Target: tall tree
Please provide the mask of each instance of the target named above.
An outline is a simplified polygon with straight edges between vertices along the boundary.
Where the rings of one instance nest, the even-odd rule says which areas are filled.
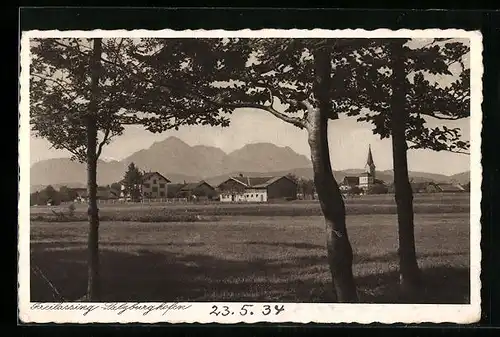
[[[147,131],[160,132],[188,124],[227,125],[227,118],[221,114],[220,109],[207,106],[197,98],[169,94],[165,92],[164,87],[151,85],[148,81],[136,81],[136,69],[142,62],[130,56],[136,42],[132,39],[41,39],[30,40],[31,63],[30,68],[30,125],[35,136],[45,138],[57,149],[64,149],[70,152],[73,159],[87,164],[87,175],[89,230],[89,258],[88,283],[86,299],[97,302],[100,298],[98,236],[99,218],[97,204],[97,162],[105,145],[122,133],[126,125],[142,125]],[[178,64],[171,67],[179,78],[188,71]]]
[[[434,42],[444,42],[439,38],[424,47],[413,49],[405,45],[408,39],[389,40],[385,39],[249,39],[196,39],[197,41],[159,40],[147,42],[161,51],[153,56],[143,57],[147,67],[142,76],[145,81],[194,97],[199,97],[209,105],[222,108],[253,108],[263,110],[290,124],[307,131],[314,171],[314,180],[327,227],[327,244],[330,268],[339,301],[357,301],[352,271],[352,249],[348,239],[345,221],[345,207],[331,168],[327,137],[329,121],[337,119],[339,114],[364,115],[358,120],[371,122],[375,125],[374,132],[385,138],[393,135],[393,150],[400,247],[399,252],[402,284],[418,284],[419,276],[414,240],[412,194],[409,182],[406,153],[408,148],[427,148],[460,152],[468,148],[468,143],[461,140],[459,129],[443,127],[430,127],[423,115],[439,119],[456,119],[468,116],[468,70],[464,69],[456,83],[445,89],[430,83],[424,74],[449,74],[450,62],[459,62],[466,49],[461,43],[453,42],[432,46]],[[191,70],[190,76],[182,78],[182,82],[164,80],[175,62],[179,62]]]
[[[251,108],[263,110],[294,126],[307,131],[314,172],[314,180],[326,226],[326,238],[329,263],[338,302],[357,302],[358,298],[352,270],[353,255],[347,232],[344,201],[332,172],[330,152],[327,139],[329,120],[338,119],[338,113],[360,110],[354,103],[353,82],[350,78],[350,62],[345,61],[356,57],[354,50],[372,44],[368,39],[212,39],[157,39],[148,41],[134,51],[137,56],[147,54],[141,58],[145,66],[137,74],[146,83],[165,88],[171,93],[181,93],[186,96],[199,98],[210,106],[230,112],[238,108]],[[172,68],[177,62],[190,70],[189,75],[183,77],[173,76]],[[152,57],[150,50],[159,50]]]
[[[374,126],[373,132],[383,138],[392,138],[395,196],[398,213],[400,280],[404,289],[411,290],[417,289],[422,283],[417,261],[414,234],[413,194],[408,174],[407,151],[411,149],[427,149],[465,153],[469,147],[469,143],[461,139],[460,129],[428,122],[432,120],[456,120],[468,117],[470,113],[469,97],[470,71],[464,62],[464,57],[470,49],[463,41],[453,41],[449,39],[434,39],[425,43],[421,40],[399,39],[380,40],[374,49],[367,50],[360,61],[365,67],[365,72],[354,74],[358,84],[358,104],[366,108],[365,113],[357,120],[371,122]],[[448,86],[443,87],[439,80],[448,77],[454,78]],[[362,111],[355,111],[349,115],[360,115]]]
[[[86,138],[87,189],[88,193],[88,216],[89,224],[88,247],[88,284],[87,293],[89,298],[99,300],[101,297],[101,292],[99,260],[99,219],[97,201],[97,163],[98,157],[97,153],[98,149],[98,117],[99,109],[98,105],[100,98],[100,90],[99,85],[101,73],[102,39],[98,38],[93,40],[92,50],[90,60],[90,85],[88,107],[87,113],[82,117],[85,124]]]
[[[44,193],[47,199],[47,201],[50,201],[53,205],[57,204],[61,201],[58,192],[52,185],[49,185],[45,187],[45,188],[42,192]]]
[[[132,161],[129,165],[123,179],[124,193],[128,196],[134,201],[138,201],[141,196],[142,173],[136,165]]]

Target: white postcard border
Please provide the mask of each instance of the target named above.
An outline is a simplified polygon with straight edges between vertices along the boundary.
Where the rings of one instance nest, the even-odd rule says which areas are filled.
[[[47,31],[34,31],[22,32],[21,51],[19,145],[18,264],[18,307],[20,320],[25,323],[156,323],[160,322],[175,323],[255,323],[259,322],[330,323],[432,323],[472,323],[480,320],[481,306],[480,289],[481,251],[480,247],[481,235],[481,193],[482,171],[481,166],[482,92],[482,37],[480,32],[454,29],[396,30],[383,29],[369,30],[356,29],[334,30],[315,29],[311,30],[280,30],[274,29],[252,30],[247,29],[238,31],[216,30],[186,30],[182,31],[166,30],[155,31],[139,30]],[[361,38],[385,38],[390,37],[437,38],[470,38],[471,85],[471,114],[470,123],[471,151],[470,262],[471,288],[470,303],[466,305],[374,304],[339,304],[295,303],[266,303],[272,307],[284,305],[285,310],[277,315],[266,315],[262,313],[264,303],[203,303],[193,302],[172,304],[146,303],[135,304],[72,303],[86,308],[61,310],[64,304],[52,303],[42,303],[46,307],[52,304],[52,310],[42,310],[30,301],[30,221],[29,215],[30,167],[29,94],[29,38],[55,38],[70,37],[178,37],[183,38],[206,37],[232,37],[249,38],[253,37],[336,38],[346,37]],[[220,307],[227,306],[234,314],[213,316],[209,315],[213,305]],[[252,304],[254,315],[238,315],[243,304]],[[180,310],[181,305],[188,307]]]

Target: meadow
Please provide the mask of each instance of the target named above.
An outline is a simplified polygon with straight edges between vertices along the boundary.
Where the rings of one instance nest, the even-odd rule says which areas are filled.
[[[100,249],[103,301],[222,301],[331,302],[334,298],[326,257],[324,224],[319,212],[319,204],[312,202],[289,202],[285,204],[241,205],[100,205],[101,213],[109,216],[126,213],[144,214],[167,209],[172,214],[198,214],[196,221],[102,221],[100,228]],[[346,201],[348,212],[347,220],[349,235],[354,251],[354,272],[361,302],[370,303],[469,303],[469,230],[468,195],[447,195],[438,200],[424,197],[415,199],[415,209],[425,210],[415,214],[415,230],[418,259],[425,282],[422,292],[415,294],[403,294],[398,290],[397,217],[386,210],[394,205],[390,198],[371,198],[367,196]],[[52,301],[60,299],[48,285],[49,279],[64,300],[76,300],[84,295],[86,287],[86,245],[88,225],[81,221],[61,221],[57,223],[33,220],[34,216],[42,217],[46,208],[32,208],[31,234],[31,301]],[[75,212],[75,216],[84,215],[85,208],[82,204]],[[360,213],[349,212],[349,207],[359,207]],[[455,207],[453,212],[443,212],[443,207]]]
[[[99,205],[101,220],[108,221],[173,222],[177,221],[216,220],[221,216],[321,216],[321,209],[318,201],[284,201],[273,203],[222,203],[218,202],[198,203],[178,203],[174,204],[160,203],[103,203]],[[469,212],[470,195],[466,193],[448,194],[439,194],[415,194],[414,201],[414,212],[426,214],[447,213],[460,213]],[[382,214],[396,214],[396,207],[393,195],[368,195],[348,197],[345,200],[347,215]],[[52,206],[37,206],[31,207],[31,221],[86,221],[87,204],[76,203],[73,216],[68,214],[68,205]]]

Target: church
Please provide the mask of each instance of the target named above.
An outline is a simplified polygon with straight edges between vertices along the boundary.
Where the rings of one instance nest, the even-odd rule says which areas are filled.
[[[376,173],[375,166],[371,149],[371,146],[369,146],[367,160],[365,166],[365,171],[358,176],[345,176],[343,180],[340,185],[341,190],[348,190],[353,187],[358,187],[365,191],[369,189],[378,181],[376,178]]]

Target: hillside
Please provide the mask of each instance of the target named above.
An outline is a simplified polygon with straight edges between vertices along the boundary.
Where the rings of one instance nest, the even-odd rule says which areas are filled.
[[[152,170],[157,171],[165,175],[171,175],[174,173],[181,173],[187,176],[194,176],[198,177],[215,175],[220,173],[221,167],[227,155],[221,150],[215,147],[201,146],[190,146],[176,137],[170,137],[163,141],[155,143],[147,149],[141,150],[124,159],[122,162],[126,165],[133,162],[144,170]]]
[[[99,161],[97,178],[100,185],[106,185],[120,180],[123,176],[129,163],[133,162],[141,169],[147,171],[158,171],[174,182],[193,181],[225,174],[242,171],[263,172],[286,170],[290,168],[310,166],[310,161],[303,155],[298,154],[288,147],[279,147],[273,144],[265,143],[249,144],[231,153],[227,154],[219,148],[199,145],[191,146],[175,137],[170,137],[162,141],[155,143],[147,149],[141,150],[120,161]],[[85,165],[64,158],[45,160],[34,164],[31,168],[31,185],[85,184],[86,180]]]
[[[229,154],[225,159],[224,164],[218,174],[241,171],[260,172],[268,172],[289,170],[294,168],[307,167],[311,165],[310,161],[306,156],[298,154],[289,147],[279,147],[273,144],[267,143],[257,143],[246,145],[240,149]]]
[[[290,147],[281,147],[268,143],[258,143],[246,145],[239,149],[228,154],[216,147],[198,145],[192,147],[176,137],[170,137],[162,141],[155,143],[147,149],[143,149],[120,161],[98,161],[98,185],[107,185],[121,180],[129,163],[133,162],[143,170],[159,171],[173,182],[196,181],[203,179],[214,186],[231,176],[240,174],[257,176],[280,175],[292,173],[299,177],[312,179],[313,175],[311,164],[308,158],[295,152]],[[55,186],[85,187],[86,182],[86,168],[84,164],[74,162],[67,158],[46,160],[35,163],[31,168],[31,191],[38,190],[49,184]],[[469,181],[469,172],[465,172],[451,176],[421,172],[410,172],[410,177],[415,182],[429,181],[442,182],[456,181],[460,183],[465,183]],[[362,168],[334,171],[335,178],[340,181],[347,175],[357,175],[363,172]],[[377,171],[377,178],[387,182],[393,182],[393,170]]]
[[[450,180],[456,181],[457,182],[461,184],[465,184],[470,181],[470,171],[466,171],[468,172],[464,172],[450,176]]]
[[[313,173],[312,168],[306,168],[298,168],[280,171],[261,172],[241,171],[217,176],[206,179],[206,181],[214,186],[219,184],[231,176],[236,176],[241,173],[246,176],[274,176],[285,175],[291,173],[298,177],[308,179],[313,179]],[[409,175],[412,182],[427,182],[446,183],[455,180],[460,183],[468,183],[469,172],[466,172],[451,176],[421,172],[414,172],[410,171]],[[356,176],[365,171],[361,169],[348,169],[346,170],[334,171],[334,177],[339,182],[344,179],[345,176]],[[378,171],[376,174],[377,179],[382,180],[387,183],[392,183],[393,179],[393,172],[389,170],[384,171]],[[461,177],[464,179],[461,180],[455,177]]]

